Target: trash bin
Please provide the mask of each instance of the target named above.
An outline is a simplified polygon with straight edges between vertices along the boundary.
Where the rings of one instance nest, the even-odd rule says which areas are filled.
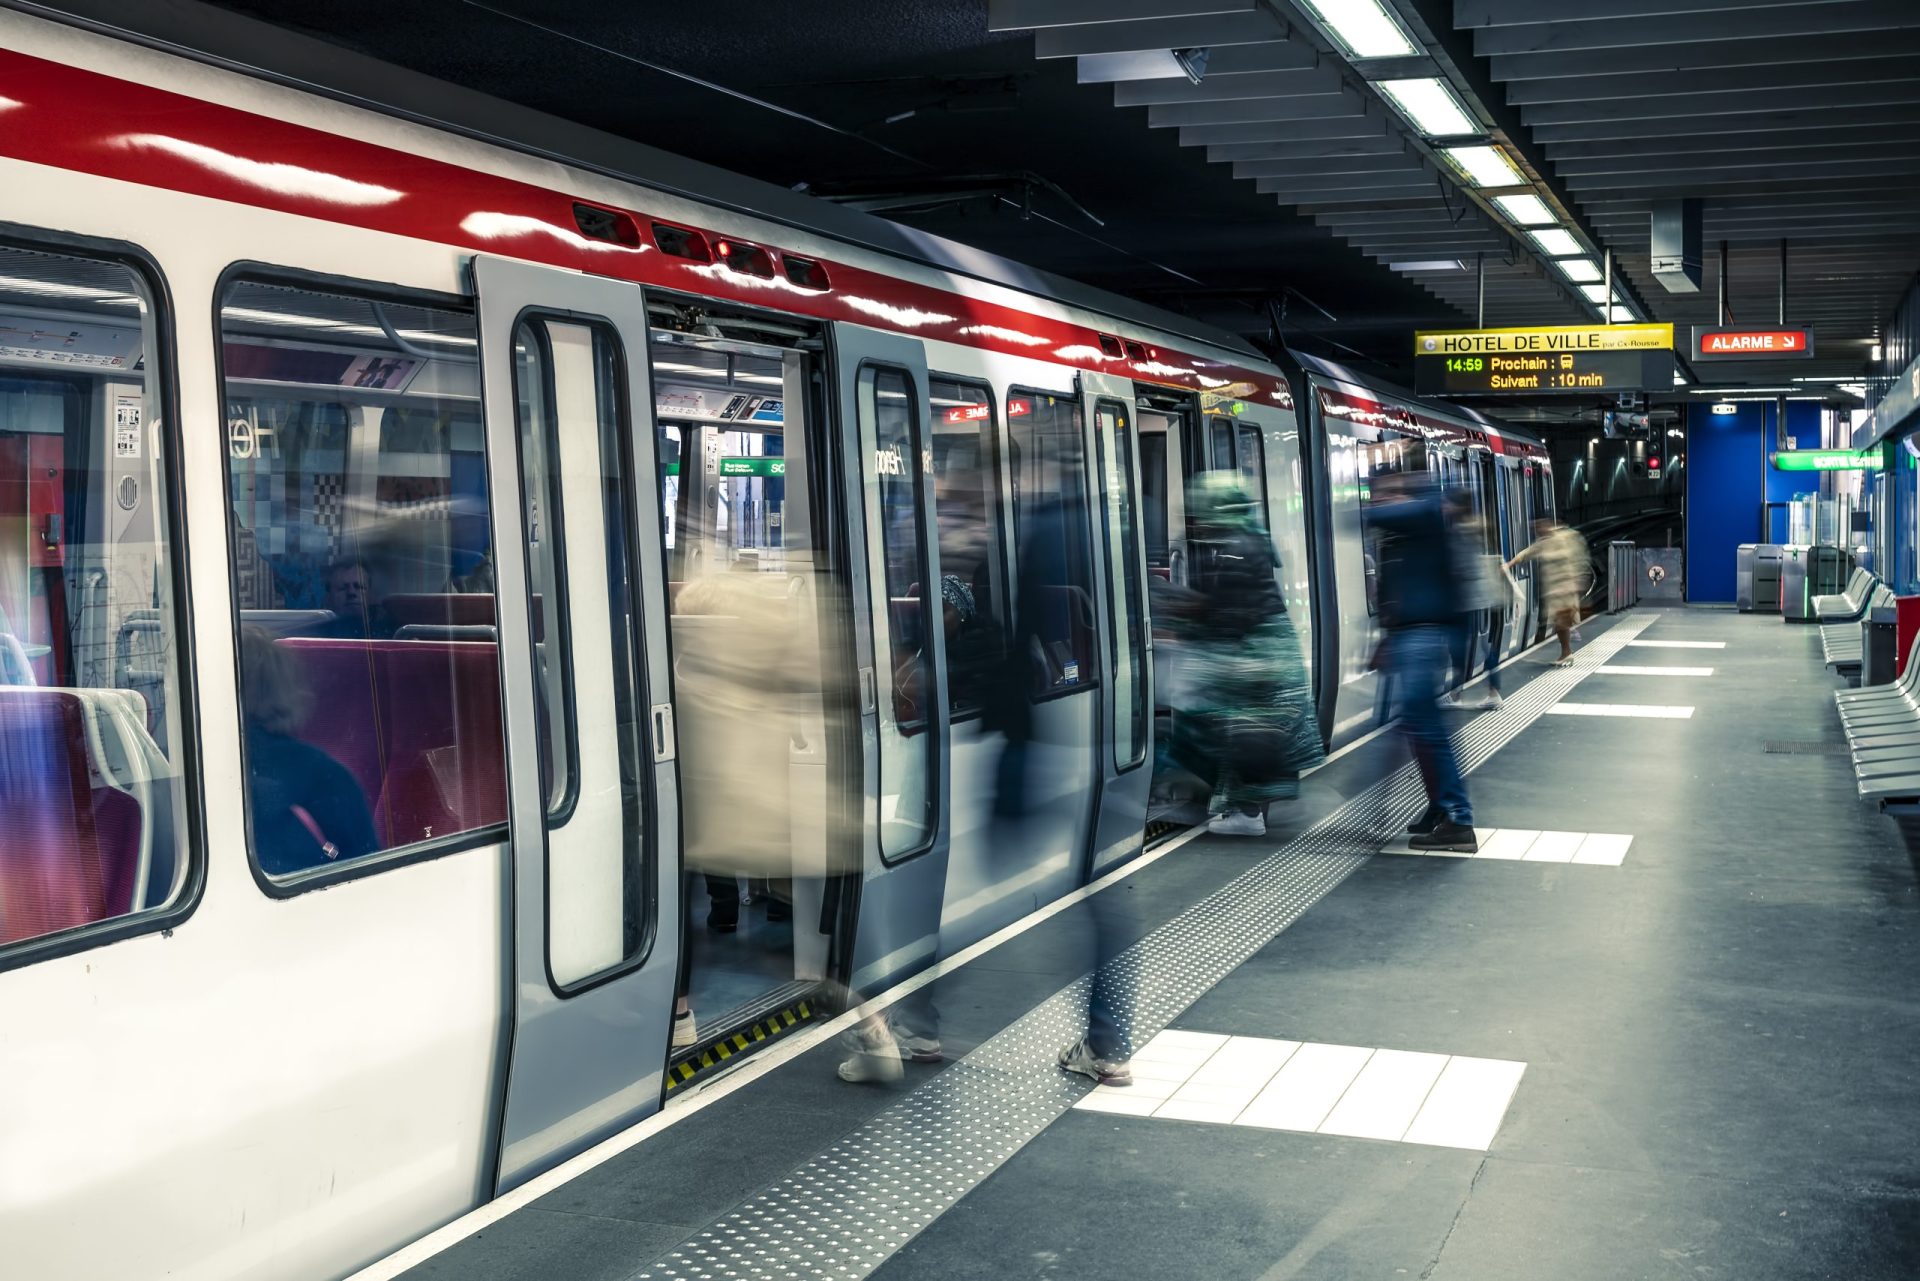
[[[1862,624],[1863,634],[1861,686],[1884,685],[1896,680],[1897,654],[1897,606],[1881,606],[1872,609]]]

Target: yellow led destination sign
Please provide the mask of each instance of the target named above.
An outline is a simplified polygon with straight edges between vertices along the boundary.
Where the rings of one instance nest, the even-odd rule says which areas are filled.
[[[1417,332],[1415,336],[1415,357],[1466,354],[1544,354],[1610,351],[1672,351],[1674,339],[1672,324],[1635,324]]]
[[[1604,326],[1423,332],[1416,334],[1416,389],[1420,394],[1596,393],[1671,388],[1674,368],[1672,326],[1664,323]]]

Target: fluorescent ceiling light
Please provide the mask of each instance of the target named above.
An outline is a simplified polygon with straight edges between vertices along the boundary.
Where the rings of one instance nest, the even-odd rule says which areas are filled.
[[[1525,179],[1502,150],[1494,145],[1447,148],[1442,153],[1479,187],[1507,187],[1525,184]]]
[[[1541,197],[1530,194],[1514,194],[1493,197],[1493,203],[1514,222],[1523,226],[1540,226],[1554,223],[1558,220]]]
[[[1431,260],[1415,260],[1387,263],[1389,269],[1398,272],[1424,272],[1465,270],[1465,264],[1459,259],[1433,259]]]
[[[1614,323],[1632,322],[1638,319],[1633,311],[1616,303],[1608,320]]]
[[[1375,87],[1427,137],[1454,137],[1482,133],[1481,126],[1473,119],[1452,89],[1438,77],[1375,81]]]
[[[1597,306],[1605,301],[1606,288],[1604,284],[1589,284],[1580,286],[1579,291],[1589,302]]]
[[[1602,273],[1590,258],[1554,259],[1554,264],[1569,279],[1575,282],[1583,282],[1598,281],[1602,279]]]
[[[1527,233],[1546,254],[1555,257],[1568,257],[1582,255],[1584,251],[1577,240],[1568,231],[1558,228],[1552,228]]]
[[[1379,0],[1301,0],[1303,7],[1319,19],[1350,59],[1413,56],[1425,52],[1415,45],[1396,19]]]

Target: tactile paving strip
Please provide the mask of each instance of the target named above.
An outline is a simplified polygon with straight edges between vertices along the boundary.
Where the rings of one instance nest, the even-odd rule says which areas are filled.
[[[633,1281],[718,1281],[723,1278],[822,1281],[857,1281],[875,1269],[1072,1106],[1093,1084],[1056,1067],[1057,1052],[1083,1035],[1089,976],[1069,985],[856,1131],[637,1273]],[[1130,1041],[1140,1046],[1269,942],[1369,858],[1425,804],[1416,769],[1410,764],[1350,800],[1320,823],[1107,963],[1131,998]],[[1466,771],[1483,763],[1654,620],[1651,616],[1626,617],[1576,654],[1572,667],[1544,671],[1506,701],[1504,711],[1477,717],[1456,734],[1455,745]]]

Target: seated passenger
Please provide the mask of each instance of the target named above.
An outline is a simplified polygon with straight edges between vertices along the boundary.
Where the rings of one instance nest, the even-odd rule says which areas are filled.
[[[309,697],[293,657],[262,628],[247,625],[241,632],[241,690],[245,721],[245,751],[254,851],[262,869],[272,876],[288,875],[340,859],[359,858],[380,848],[368,802],[355,776],[326,752],[293,736],[306,714]]]
[[[366,563],[356,560],[341,560],[329,565],[325,573],[325,594],[323,607],[333,612],[334,619],[315,628],[311,634],[317,637],[339,639],[361,639],[390,637],[395,630],[382,607],[371,602],[370,577]]]

